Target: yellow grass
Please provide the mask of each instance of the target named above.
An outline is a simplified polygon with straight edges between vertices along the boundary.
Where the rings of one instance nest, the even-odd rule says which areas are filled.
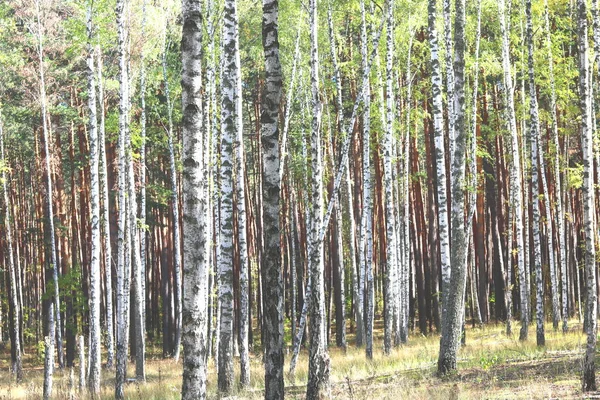
[[[331,365],[331,397],[338,399],[442,399],[571,398],[580,398],[580,366],[586,338],[581,332],[581,325],[572,322],[569,333],[553,332],[551,325],[546,326],[546,348],[537,348],[535,344],[535,326],[530,327],[530,339],[524,343],[518,342],[519,325],[515,324],[513,337],[506,337],[503,325],[493,325],[467,330],[467,345],[459,352],[459,373],[439,379],[435,373],[439,339],[437,335],[427,337],[414,335],[409,338],[409,343],[394,350],[390,356],[383,356],[381,330],[377,331],[373,361],[366,361],[363,349],[350,345],[346,353],[334,347],[330,347]],[[127,385],[126,396],[130,399],[176,399],[180,397],[182,364],[156,357],[151,346],[147,362],[147,383],[139,384],[134,382]],[[9,352],[6,348],[0,359],[0,399],[39,399],[42,393],[43,368],[30,353],[25,358],[24,382],[16,386],[10,373]],[[286,397],[290,399],[303,399],[307,375],[307,354],[304,349],[299,358],[295,379],[287,375],[291,353],[286,353]],[[89,399],[88,395],[78,392],[78,370],[74,370],[72,382],[69,369],[55,372],[54,394],[56,399]],[[251,355],[251,386],[248,390],[232,393],[230,399],[262,399],[263,375],[260,351]],[[114,391],[114,372],[104,370],[101,399],[112,399]],[[217,398],[215,365],[212,361],[209,366],[209,398]],[[130,363],[129,372],[133,373],[134,365]],[[348,337],[351,345],[354,338]]]

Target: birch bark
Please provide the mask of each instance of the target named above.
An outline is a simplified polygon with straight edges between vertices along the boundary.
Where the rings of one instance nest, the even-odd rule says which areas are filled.
[[[207,161],[202,144],[202,64],[202,37],[203,25],[200,0],[184,0],[182,7],[183,25],[181,46],[182,56],[182,90],[183,130],[182,134],[183,140],[183,265],[182,331],[183,357],[182,398],[186,400],[205,399],[207,374],[206,367],[206,287],[204,283],[208,269],[208,263],[205,252],[205,243],[208,239],[205,234],[207,221],[203,220],[207,200],[203,189],[203,182],[208,178]]]

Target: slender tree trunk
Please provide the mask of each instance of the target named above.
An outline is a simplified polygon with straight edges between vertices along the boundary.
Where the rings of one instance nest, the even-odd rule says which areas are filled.
[[[233,169],[234,157],[233,141],[240,127],[236,114],[238,110],[236,104],[238,54],[237,29],[237,9],[236,0],[226,0],[224,12],[223,39],[222,104],[222,120],[220,181],[221,189],[220,229],[220,260],[218,260],[219,290],[219,296],[221,303],[221,311],[218,364],[218,386],[220,392],[226,393],[232,391],[234,378],[233,367],[233,348],[232,344],[233,330],[233,301],[234,297],[233,288],[233,197],[234,183]]]
[[[201,91],[202,61],[202,25],[201,2],[197,0],[184,0],[182,8],[183,26],[181,47],[182,55],[182,83],[183,137],[183,215],[184,219],[183,232],[183,268],[182,331],[183,355],[183,371],[182,400],[206,399],[206,363],[206,280],[209,267],[205,252],[205,241],[209,240],[205,234],[207,221],[203,219],[207,200],[202,188],[206,187],[204,183],[208,177],[207,149],[202,148],[202,96]]]
[[[512,197],[511,202],[514,211],[516,230],[516,249],[518,261],[518,268],[520,287],[521,309],[521,323],[520,340],[525,341],[528,335],[529,315],[528,293],[526,264],[524,261],[525,256],[524,254],[523,215],[522,202],[521,167],[516,122],[513,87],[513,79],[511,73],[509,45],[508,32],[506,28],[505,5],[504,0],[498,0],[498,9],[502,39],[502,60],[504,76],[504,91],[507,108],[508,118],[508,125],[511,136],[512,152],[511,183]]]
[[[451,273],[448,210],[447,190],[446,165],[442,95],[442,86],[440,62],[438,52],[438,42],[436,26],[437,15],[436,8],[436,0],[428,0],[428,28],[431,59],[431,78],[433,114],[433,122],[435,141],[436,167],[437,174],[436,179],[436,189],[438,209],[439,243],[440,250],[442,285],[442,324],[443,326],[447,313],[449,287]],[[449,96],[449,120],[453,121],[454,117],[450,112],[452,101]],[[454,79],[449,68],[448,73],[448,80]],[[449,93],[453,93],[453,89],[449,89]],[[431,257],[438,257],[432,253]]]
[[[312,243],[312,250],[309,256],[309,271],[313,286],[310,298],[310,339],[309,362],[309,374],[306,399],[315,400],[327,395],[329,380],[330,361],[327,351],[324,328],[325,320],[324,303],[325,299],[324,286],[323,242],[320,238],[319,231],[324,227],[322,214],[323,200],[323,192],[321,126],[322,107],[319,90],[319,72],[317,0],[309,0],[309,23],[311,50],[310,55],[312,102],[313,113],[311,133],[311,165],[312,171],[311,198],[311,226],[309,239]]]
[[[140,106],[141,110],[140,121],[140,134],[141,138],[140,151],[140,163],[139,182],[140,190],[139,227],[141,278],[141,300],[142,314],[145,318],[142,321],[142,333],[146,334],[146,256],[147,250],[146,233],[148,229],[146,226],[146,215],[147,211],[146,200],[146,124],[147,120],[146,111],[146,77],[145,54],[144,44],[143,43],[140,55]],[[141,29],[143,38],[146,38],[147,5],[147,1],[144,0],[142,4],[142,25]]]
[[[464,208],[465,198],[463,184],[465,173],[465,152],[466,148],[464,74],[465,36],[465,0],[456,0],[455,6],[456,10],[454,29],[455,47],[454,65],[455,83],[454,100],[454,116],[456,136],[452,170],[451,247],[451,263],[452,267],[446,321],[442,325],[442,335],[438,365],[438,372],[444,374],[457,368],[457,353],[460,346],[460,339],[463,322],[465,287],[466,283],[466,251],[465,212]]]
[[[446,82],[448,122],[448,132],[450,155],[450,164],[452,167],[455,148],[455,138],[456,134],[455,129],[455,106],[453,101],[454,97],[455,83],[455,76],[453,64],[453,47],[452,38],[451,15],[451,0],[443,0],[444,33],[446,73],[447,77]],[[453,178],[451,175],[450,179],[451,183]],[[442,287],[442,293],[444,290]]]
[[[249,273],[247,234],[247,223],[246,202],[244,144],[243,137],[242,82],[242,76],[239,45],[239,28],[237,10],[234,6],[233,12],[234,24],[234,44],[235,48],[234,57],[234,74],[235,130],[234,146],[235,156],[235,171],[236,179],[235,192],[238,231],[237,244],[239,255],[240,324],[239,328],[240,366],[240,386],[244,388],[250,386],[250,363],[248,351],[249,315],[249,287],[248,283]],[[283,303],[283,294],[280,299]]]
[[[20,309],[17,295],[18,289],[15,267],[15,258],[13,248],[13,243],[11,225],[10,205],[8,192],[9,190],[6,171],[7,161],[4,150],[4,143],[3,120],[0,113],[0,160],[4,163],[1,171],[3,198],[5,209],[3,221],[4,222],[6,246],[8,250],[8,255],[7,259],[10,287],[9,300],[13,309],[12,318],[12,325],[13,331],[10,336],[11,340],[11,349],[14,356],[11,370],[15,374],[16,382],[20,383],[23,377],[22,358],[22,347],[20,327]],[[0,341],[3,339],[0,335]]]
[[[392,159],[393,153],[394,117],[393,70],[394,40],[394,1],[390,0],[386,16],[386,85],[387,95],[385,109],[384,164],[385,198],[386,248],[386,259],[384,283],[384,354],[389,355],[392,349],[393,309],[395,292],[393,283],[398,261],[396,257],[397,253],[397,238],[395,228],[395,210],[393,174],[393,163]]]
[[[110,210],[109,197],[109,189],[107,179],[107,163],[105,139],[104,89],[103,88],[102,60],[100,48],[96,48],[98,63],[98,101],[100,105],[100,120],[98,136],[99,149],[99,160],[100,164],[99,173],[100,186],[102,191],[101,216],[102,232],[102,239],[104,243],[104,250],[106,301],[106,308],[107,362],[106,366],[109,370],[113,368],[115,351],[114,344],[114,328],[113,323],[114,319],[112,285],[112,270],[113,262],[111,241],[110,234],[111,230],[109,222],[109,214]]]
[[[537,325],[536,332],[537,346],[545,346],[544,319],[544,288],[542,266],[540,222],[539,185],[538,148],[539,123],[538,108],[536,94],[534,69],[533,26],[531,14],[531,0],[526,0],[526,11],[527,17],[526,38],[528,50],[528,66],[529,88],[530,112],[530,125],[529,138],[531,146],[532,188],[533,230],[534,262],[536,274],[536,289],[537,293],[536,310],[536,317]],[[550,253],[554,250],[550,248]]]
[[[587,340],[586,351],[583,362],[583,392],[596,391],[595,370],[595,361],[597,325],[597,306],[595,254],[594,194],[593,157],[592,151],[591,96],[589,73],[587,5],[585,0],[577,0],[577,17],[578,21],[577,34],[577,40],[579,56],[579,75],[580,105],[582,113],[581,126],[582,130],[583,174],[583,221],[585,236],[585,266],[587,290],[586,308],[587,318],[587,324],[586,328]]]
[[[170,91],[167,72],[167,36],[168,22],[165,20],[165,26],[162,61],[163,79],[167,104],[168,122],[167,130],[169,153],[169,161],[171,192],[171,198],[173,217],[173,262],[174,276],[175,298],[175,335],[174,352],[173,356],[175,361],[179,359],[181,343],[181,273],[181,247],[179,216],[179,203],[177,175],[173,134],[173,122],[172,113],[173,107],[170,96]]]
[[[345,270],[344,266],[343,239],[342,206],[338,196],[336,203],[336,227],[335,234],[337,243],[338,255],[338,271],[339,291],[338,295],[341,300],[336,302],[336,337],[337,345],[345,350],[347,346],[346,339],[346,322],[345,318],[346,312],[345,306],[344,283]],[[343,110],[341,77],[337,60],[337,49],[333,24],[333,19],[331,13],[331,4],[328,4],[327,14],[328,20],[328,27],[330,43],[330,54],[332,62],[336,91],[335,101],[336,103],[336,130],[340,135],[343,131]],[[352,261],[355,255],[354,243],[350,243]],[[355,262],[351,262],[352,268],[355,268]],[[352,232],[352,240],[354,240],[354,232]],[[334,157],[332,148],[332,158]]]
[[[89,330],[90,334],[89,353],[89,364],[88,387],[93,397],[100,393],[101,373],[101,354],[100,309],[101,287],[100,256],[100,211],[98,136],[96,106],[96,90],[94,65],[94,50],[92,45],[93,27],[93,0],[88,2],[87,19],[88,50],[87,59],[87,74],[89,123],[88,128],[90,155],[90,212],[91,230],[90,285],[89,305],[90,317]]]
[[[48,313],[49,341],[45,342],[51,346],[46,347],[46,360],[44,394],[44,398],[50,398],[52,395],[52,381],[54,358],[54,342],[56,337],[59,368],[62,368],[64,364],[63,359],[63,350],[60,307],[60,296],[58,280],[58,263],[54,223],[53,198],[53,191],[50,146],[49,141],[51,136],[48,125],[49,119],[47,111],[47,102],[45,82],[43,36],[41,22],[40,0],[36,0],[38,38],[38,46],[39,76],[41,112],[44,142],[45,165],[46,179],[46,202],[47,236],[50,247],[50,259],[54,293],[53,298],[54,310]]]
[[[365,297],[364,301],[366,320],[365,333],[366,331],[366,352],[367,358],[372,359],[373,355],[373,317],[374,309],[373,266],[372,262],[373,246],[372,212],[373,204],[372,192],[373,184],[371,177],[370,153],[370,88],[367,86],[364,102],[362,139],[363,161],[362,167],[363,183],[362,193],[363,205],[361,220],[361,224],[359,246],[359,257],[361,268],[361,281],[366,283]],[[363,0],[360,1],[362,19],[361,32],[361,47],[362,65],[363,71],[367,69],[368,57],[368,53],[367,30],[365,5]]]
[[[279,8],[278,0],[263,0],[262,39],[265,62],[266,82],[262,101],[261,128],[263,159],[262,178],[264,247],[262,255],[263,291],[263,298],[265,354],[265,399],[282,399],[284,395],[284,383],[283,374],[284,366],[283,343],[284,336],[283,317],[284,293],[282,275],[279,213],[280,209],[281,162],[279,150],[279,107],[282,89],[282,74],[279,56],[278,24]],[[290,267],[295,269],[295,259]]]
[[[127,218],[126,185],[127,166],[126,161],[126,140],[128,128],[128,110],[129,98],[127,56],[127,50],[128,34],[125,27],[126,9],[125,0],[117,0],[116,9],[119,52],[119,127],[118,148],[118,217],[117,224],[118,228],[117,251],[117,357],[115,388],[115,399],[124,399],[124,387],[126,379],[128,342],[129,338],[129,310],[128,306],[129,290],[129,267],[128,258],[126,253],[128,232],[126,228]]]

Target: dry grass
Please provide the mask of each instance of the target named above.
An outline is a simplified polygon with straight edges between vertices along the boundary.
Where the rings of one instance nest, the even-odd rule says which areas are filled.
[[[383,356],[381,337],[377,337],[374,359],[367,362],[363,348],[349,347],[346,353],[336,348],[330,348],[331,364],[331,397],[339,399],[436,399],[581,398],[580,381],[580,364],[585,344],[580,325],[572,324],[569,334],[553,332],[551,326],[546,327],[546,348],[537,348],[535,344],[535,327],[530,328],[530,340],[524,343],[518,341],[516,336],[506,337],[503,325],[490,325],[483,328],[467,329],[467,346],[461,348],[458,373],[444,378],[437,378],[435,371],[439,341],[439,336],[411,336],[408,344],[394,350],[390,356]],[[126,396],[130,399],[179,399],[181,379],[181,365],[155,356],[151,347],[147,363],[147,381],[144,385],[133,382],[127,385]],[[31,350],[25,358],[24,382],[19,385],[15,384],[9,370],[9,352],[6,348],[0,357],[0,399],[41,399],[43,371]],[[55,372],[54,394],[56,399],[88,399],[87,395],[78,391],[78,372],[74,371],[72,381],[69,370]],[[263,373],[260,354],[253,354],[251,358],[252,378],[249,390],[232,393],[230,398],[243,399],[262,399]],[[286,376],[287,398],[294,399],[304,398],[307,375],[307,354],[304,350],[299,359],[295,379]],[[114,372],[103,371],[102,399],[113,399]],[[212,361],[209,366],[209,397],[217,399],[215,367]],[[286,374],[291,355],[286,354]],[[513,331],[518,332],[519,327],[516,323]],[[134,372],[134,366],[130,364],[129,371]]]

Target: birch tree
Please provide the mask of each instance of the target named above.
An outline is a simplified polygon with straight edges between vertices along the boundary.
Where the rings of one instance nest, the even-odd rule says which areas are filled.
[[[432,112],[433,116],[434,140],[436,160],[436,189],[438,209],[438,226],[442,281],[442,325],[446,319],[451,270],[450,257],[449,226],[447,204],[446,156],[445,151],[441,71],[438,44],[438,35],[436,27],[437,16],[436,7],[436,0],[428,0],[428,30],[431,61]],[[448,79],[454,79],[453,74],[448,69]],[[449,113],[449,120],[454,119],[453,115]],[[452,101],[448,100],[451,105]]]
[[[218,364],[218,386],[220,391],[226,393],[232,390],[234,377],[233,372],[233,348],[232,344],[233,326],[233,224],[234,178],[233,173],[234,155],[233,142],[241,126],[237,117],[238,110],[236,101],[237,83],[236,71],[239,58],[237,40],[237,0],[226,0],[224,12],[223,39],[222,103],[221,114],[221,160],[220,173],[221,201],[219,226],[220,230],[220,258],[218,262],[219,288],[219,298],[221,302],[220,328]]]
[[[323,242],[319,237],[319,232],[323,224],[323,217],[322,213],[323,201],[322,157],[321,128],[322,106],[320,98],[318,38],[318,23],[317,0],[309,0],[309,16],[310,44],[310,76],[313,112],[311,130],[311,167],[312,171],[311,188],[311,223],[309,240],[313,243],[309,260],[309,272],[312,282],[310,300],[310,338],[309,361],[309,374],[306,399],[311,400],[319,399],[328,390],[330,362],[327,351],[324,327],[326,323],[325,319],[324,306],[325,301],[324,286]]]
[[[183,121],[182,126],[183,152],[183,268],[182,331],[183,354],[182,399],[187,400],[205,399],[207,374],[206,367],[206,286],[204,286],[209,268],[205,252],[206,230],[207,221],[203,219],[207,199],[202,190],[203,183],[208,177],[206,150],[202,145],[202,64],[202,39],[203,25],[200,0],[184,0],[182,6],[183,25],[181,46],[182,56],[182,99]]]
[[[460,346],[460,337],[463,323],[464,299],[466,280],[466,256],[465,209],[464,181],[465,175],[465,154],[466,146],[464,76],[465,34],[465,0],[455,0],[455,11],[454,35],[455,43],[454,68],[455,85],[454,92],[455,147],[452,168],[451,249],[451,263],[452,267],[446,319],[442,325],[442,334],[438,364],[438,373],[445,374],[457,368],[457,353]]]
[[[101,214],[102,236],[102,240],[104,244],[105,283],[106,311],[106,335],[107,357],[107,369],[112,369],[114,365],[114,357],[115,353],[114,340],[114,316],[112,282],[112,266],[113,262],[109,220],[109,191],[107,179],[107,162],[105,140],[105,120],[104,105],[103,70],[102,55],[99,45],[96,49],[98,84],[98,101],[100,108],[100,120],[98,132],[99,174],[100,187],[102,192]]]
[[[284,399],[284,381],[283,377],[284,363],[283,345],[284,341],[283,310],[284,294],[282,276],[279,212],[281,176],[280,172],[279,133],[279,107],[282,89],[282,74],[279,56],[279,29],[278,25],[279,7],[279,0],[263,0],[262,39],[265,63],[266,84],[262,102],[261,128],[263,159],[262,171],[264,250],[262,254],[264,310],[265,370],[265,399]]]
[[[87,52],[87,69],[88,109],[89,115],[88,128],[90,155],[90,187],[91,237],[90,294],[89,298],[90,312],[90,325],[89,364],[88,387],[93,396],[98,395],[100,391],[101,371],[100,301],[101,293],[100,254],[100,211],[98,135],[96,107],[96,95],[94,49],[92,45],[93,31],[93,1],[89,0],[87,14],[87,33],[88,37]]]
[[[583,221],[585,237],[585,269],[587,298],[586,299],[586,329],[587,339],[586,350],[583,362],[583,392],[596,391],[595,370],[595,361],[597,326],[597,306],[595,253],[594,194],[594,187],[592,137],[591,92],[589,71],[587,5],[585,0],[577,0],[577,39],[579,62],[579,84],[580,104],[582,116],[581,120],[583,163]]]
[[[127,233],[127,203],[126,199],[127,185],[126,175],[128,167],[126,160],[126,139],[128,127],[128,106],[129,102],[128,83],[127,50],[128,34],[125,26],[126,6],[126,0],[117,0],[116,8],[119,54],[119,125],[118,148],[118,211],[117,224],[118,228],[117,249],[117,339],[116,360],[117,358],[115,385],[115,399],[124,399],[124,386],[126,378],[128,341],[129,337],[129,309],[128,305],[129,291],[129,267],[126,255]]]
[[[20,310],[18,302],[17,289],[17,283],[15,267],[15,258],[13,248],[12,225],[11,221],[9,197],[9,190],[7,178],[7,161],[4,150],[4,125],[1,113],[0,114],[0,155],[1,165],[0,163],[3,196],[3,200],[5,208],[3,222],[5,229],[5,238],[8,255],[7,260],[10,285],[9,301],[13,310],[12,321],[13,327],[13,331],[10,336],[11,340],[11,344],[15,357],[12,364],[11,370],[15,374],[16,382],[20,383],[23,377],[22,354],[22,348],[20,326]]]
[[[518,260],[518,268],[521,305],[520,303],[521,323],[520,340],[525,341],[528,335],[529,315],[528,290],[527,281],[526,264],[524,261],[524,246],[522,197],[521,172],[521,167],[516,122],[513,87],[513,81],[510,60],[510,54],[508,32],[506,28],[505,5],[504,0],[498,0],[498,10],[502,40],[502,61],[504,80],[504,99],[506,104],[508,119],[508,126],[511,136],[512,158],[510,175],[511,181],[511,189],[512,197],[511,202],[516,228],[516,249]]]
[[[552,138],[554,146],[554,168],[555,190],[555,218],[557,229],[560,260],[562,305],[562,315],[563,321],[562,328],[564,334],[568,331],[567,274],[567,257],[565,235],[565,228],[562,198],[562,177],[560,173],[560,151],[558,129],[557,104],[556,86],[554,74],[554,65],[552,47],[552,33],[550,29],[548,1],[544,0],[544,16],[548,63],[548,68],[551,92],[550,105],[550,112],[552,120]]]
[[[175,159],[175,150],[173,136],[173,106],[171,100],[167,71],[167,49],[168,21],[165,21],[162,64],[163,79],[167,104],[167,114],[168,118],[167,135],[169,154],[170,183],[171,187],[171,198],[173,217],[173,260],[174,278],[175,302],[175,333],[174,352],[173,356],[175,361],[179,359],[181,343],[181,277],[180,273],[181,269],[181,258],[179,212],[179,203],[178,188],[177,171]]]
[[[540,216],[539,193],[538,141],[539,129],[539,121],[535,82],[534,67],[533,28],[531,13],[531,0],[526,0],[526,12],[527,16],[526,35],[526,39],[528,50],[528,74],[529,86],[530,118],[529,137],[531,149],[531,160],[532,176],[531,180],[533,220],[532,222],[533,234],[534,260],[534,265],[536,273],[536,320],[537,324],[536,331],[536,340],[538,346],[545,346],[544,319],[544,286],[542,269],[541,250]],[[550,252],[554,251],[551,247]]]
[[[58,278],[58,261],[54,222],[53,187],[52,177],[50,145],[49,141],[51,136],[47,108],[46,81],[45,78],[43,32],[41,21],[41,9],[40,0],[36,0],[37,38],[37,53],[39,64],[39,79],[41,114],[44,144],[46,183],[46,204],[47,232],[48,242],[50,246],[50,268],[52,269],[53,297],[53,311],[50,307],[48,314],[48,334],[50,337],[49,343],[52,347],[46,349],[46,353],[47,363],[54,364],[54,343],[56,338],[58,364],[61,369],[64,365],[63,355],[62,328],[60,309],[60,296]],[[52,367],[47,372],[45,367],[45,378],[44,397],[51,397],[52,391]]]
[[[359,256],[361,272],[360,276],[361,288],[366,287],[365,295],[363,296],[359,288],[359,306],[362,302],[366,310],[366,324],[365,328],[366,338],[366,354],[368,358],[372,359],[373,333],[373,316],[374,300],[372,266],[372,254],[373,250],[372,231],[372,187],[370,159],[370,89],[367,85],[364,100],[362,140],[362,170],[363,182],[362,201],[363,207],[361,219],[361,223],[359,243]],[[362,67],[363,71],[367,70],[368,56],[367,27],[365,5],[363,0],[360,1],[361,16],[361,49]]]

